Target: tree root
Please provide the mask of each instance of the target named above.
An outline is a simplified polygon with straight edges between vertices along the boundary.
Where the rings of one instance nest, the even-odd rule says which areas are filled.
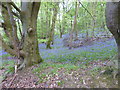
[[[21,69],[25,68],[25,60],[18,68],[18,70],[23,70]]]
[[[10,88],[12,84],[12,83],[15,79],[18,74],[15,74],[10,83],[8,86]]]

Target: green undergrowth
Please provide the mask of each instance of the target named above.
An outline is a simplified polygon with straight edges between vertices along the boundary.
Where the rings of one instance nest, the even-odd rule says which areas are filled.
[[[49,60],[56,63],[61,63],[65,64],[66,63],[73,64],[79,66],[86,65],[84,64],[89,64],[89,62],[101,60],[103,61],[112,59],[114,56],[115,55],[118,53],[113,49],[113,51],[112,49],[109,53],[106,49],[106,51],[101,50],[100,52],[95,52],[85,51],[81,52],[83,51],[79,52],[81,51],[76,51],[76,53],[64,54],[64,52],[66,52],[65,50],[63,53],[63,55],[59,54],[58,55],[50,53],[48,53],[48,57],[44,58],[44,59],[47,63],[47,59],[49,62]]]
[[[5,70],[4,74],[3,72],[3,77],[7,75],[7,74],[11,74],[14,73],[14,61],[10,60],[12,61],[8,61],[4,62],[6,61],[2,62],[2,65],[0,66],[0,70]]]
[[[40,64],[40,65],[35,68],[34,68],[32,72],[38,77],[39,77],[38,85],[40,83],[47,83],[52,81],[51,78],[52,78],[54,82],[54,78],[58,77],[62,77],[62,79],[59,79],[59,81],[56,80],[58,86],[62,87],[67,86],[65,87],[69,87],[70,84],[72,88],[73,87],[78,84],[83,86],[79,86],[81,87],[86,87],[83,84],[84,80],[87,87],[88,86],[92,88],[101,87],[117,87],[117,81],[115,77],[114,79],[113,73],[112,75],[111,71],[106,74],[105,70],[107,70],[105,69],[110,67],[108,66],[104,66],[100,65],[105,62],[103,61],[104,62],[98,61],[93,61],[92,64],[85,65],[81,66],[77,66],[72,64],[68,64],[54,63],[53,62],[49,63],[44,62]],[[77,81],[76,80],[76,78],[78,78],[80,79],[77,79]],[[77,82],[76,84],[73,82]],[[101,64],[99,64],[100,62]],[[111,81],[113,82],[110,82]]]
[[[3,54],[5,55],[0,55],[0,58],[3,58],[11,56],[10,54]]]
[[[45,43],[49,40],[47,39],[38,39],[38,43],[43,43],[44,42]]]
[[[71,64],[67,64],[55,63],[48,63],[44,62],[40,64],[40,66],[34,69],[33,68],[33,73],[39,77],[40,78],[39,83],[46,82],[48,80],[50,79],[48,78],[54,77],[56,75],[62,74],[58,71],[62,70],[64,73],[68,73],[72,71],[73,70],[75,70],[79,68],[80,67]],[[64,83],[65,82],[62,81],[58,82],[58,85],[60,85]]]

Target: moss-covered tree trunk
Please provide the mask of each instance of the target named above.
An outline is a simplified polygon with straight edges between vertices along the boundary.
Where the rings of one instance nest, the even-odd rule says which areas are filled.
[[[37,34],[36,27],[37,29],[37,18],[40,5],[40,3],[36,2],[32,3],[28,2],[23,2],[22,5],[22,9],[21,7],[22,12],[22,16],[23,26],[22,25],[23,29],[23,32],[25,40],[24,43],[23,50],[24,50],[26,54],[24,58],[24,62],[26,63],[26,66],[30,66],[35,63],[40,63],[42,59],[41,58],[40,56],[38,47]]]
[[[55,4],[53,16],[52,20],[52,24],[50,29],[49,38],[47,42],[46,48],[49,49],[51,49],[51,41],[53,44],[54,37],[54,33],[55,25],[57,17],[58,9],[59,3],[57,1]]]
[[[69,43],[70,41],[69,45],[69,49],[73,48],[72,47],[73,35],[74,31],[75,33],[75,39],[79,39],[77,37],[78,34],[76,33],[78,33],[76,29],[77,23],[77,21],[78,9],[79,6],[77,2],[75,4],[75,12],[74,21],[72,25],[72,29],[70,33],[70,38]]]
[[[3,6],[2,13],[2,14],[4,22],[4,26],[3,27],[5,32],[6,29],[6,34],[8,34],[9,42],[13,43],[12,46],[14,48],[11,48],[3,39],[1,34],[0,37],[1,42],[2,40],[2,45],[5,50],[12,55],[16,56],[20,61],[19,66],[18,68],[21,69],[24,67],[28,67],[38,63],[42,62],[42,59],[39,52],[37,36],[37,19],[40,6],[40,2],[21,2],[21,9],[18,8],[15,4],[16,3],[10,2],[11,3],[7,2],[6,3],[2,3],[2,8]],[[20,39],[18,39],[17,32],[17,27],[16,22],[14,16],[21,20],[22,24],[22,35]],[[11,10],[15,9],[17,10],[19,14],[15,13]]]

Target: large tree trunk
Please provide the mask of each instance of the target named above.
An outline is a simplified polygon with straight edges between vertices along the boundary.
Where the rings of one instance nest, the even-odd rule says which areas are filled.
[[[42,59],[39,53],[38,43],[37,36],[37,21],[38,13],[40,6],[40,2],[21,2],[21,10],[15,6],[16,5],[12,2],[8,3],[7,1],[6,3],[2,3],[2,7],[5,9],[2,9],[2,14],[4,22],[4,32],[6,29],[6,34],[10,40],[9,41],[14,44],[12,44],[13,48],[11,48],[3,39],[1,34],[0,37],[1,42],[2,40],[2,45],[5,50],[10,54],[15,56],[19,59],[20,59],[21,62],[18,64],[20,64],[19,69],[23,68],[24,67],[28,67],[34,64],[36,64],[42,62]],[[19,19],[21,20],[22,24],[22,35],[21,40],[18,39],[17,32],[17,27],[16,22],[14,16],[14,14],[12,10],[12,5],[15,5],[13,6],[19,13],[19,15],[15,14],[16,15],[20,17]]]
[[[120,60],[120,38],[119,40],[120,36],[120,2],[108,2],[106,6],[106,23],[108,28],[113,35],[116,41],[118,48],[118,54]]]
[[[22,13],[23,27],[23,34],[25,39],[23,49],[24,50],[26,54],[24,58],[24,63],[25,61],[26,66],[30,66],[35,63],[40,63],[42,60],[40,56],[38,47],[37,34],[36,27],[37,29],[37,18],[40,5],[40,3],[38,2],[32,2],[34,3],[28,2],[23,2],[22,5],[22,10],[21,8],[23,15]]]
[[[118,49],[118,63],[119,65],[118,64],[119,74],[120,76],[120,66],[119,68],[120,62],[120,2],[108,2],[106,6],[106,23],[108,28],[113,35],[116,41]]]

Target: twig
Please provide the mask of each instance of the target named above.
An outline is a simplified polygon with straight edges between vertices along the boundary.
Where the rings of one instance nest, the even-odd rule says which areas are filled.
[[[21,15],[21,10],[17,7],[13,1],[9,0],[7,0],[11,2],[9,2]]]
[[[12,84],[12,83],[15,79],[18,74],[14,74],[14,76],[11,81],[9,85],[7,86],[10,88]]]
[[[20,13],[19,14],[12,11],[12,14],[21,20],[21,16],[19,15]],[[7,7],[2,3],[1,2],[2,7],[7,10]]]
[[[95,22],[95,20],[93,16],[88,10],[80,1],[81,0],[78,0],[81,5],[90,15]]]
[[[21,29],[19,20],[17,21],[18,23],[19,31],[22,38],[22,30]]]

